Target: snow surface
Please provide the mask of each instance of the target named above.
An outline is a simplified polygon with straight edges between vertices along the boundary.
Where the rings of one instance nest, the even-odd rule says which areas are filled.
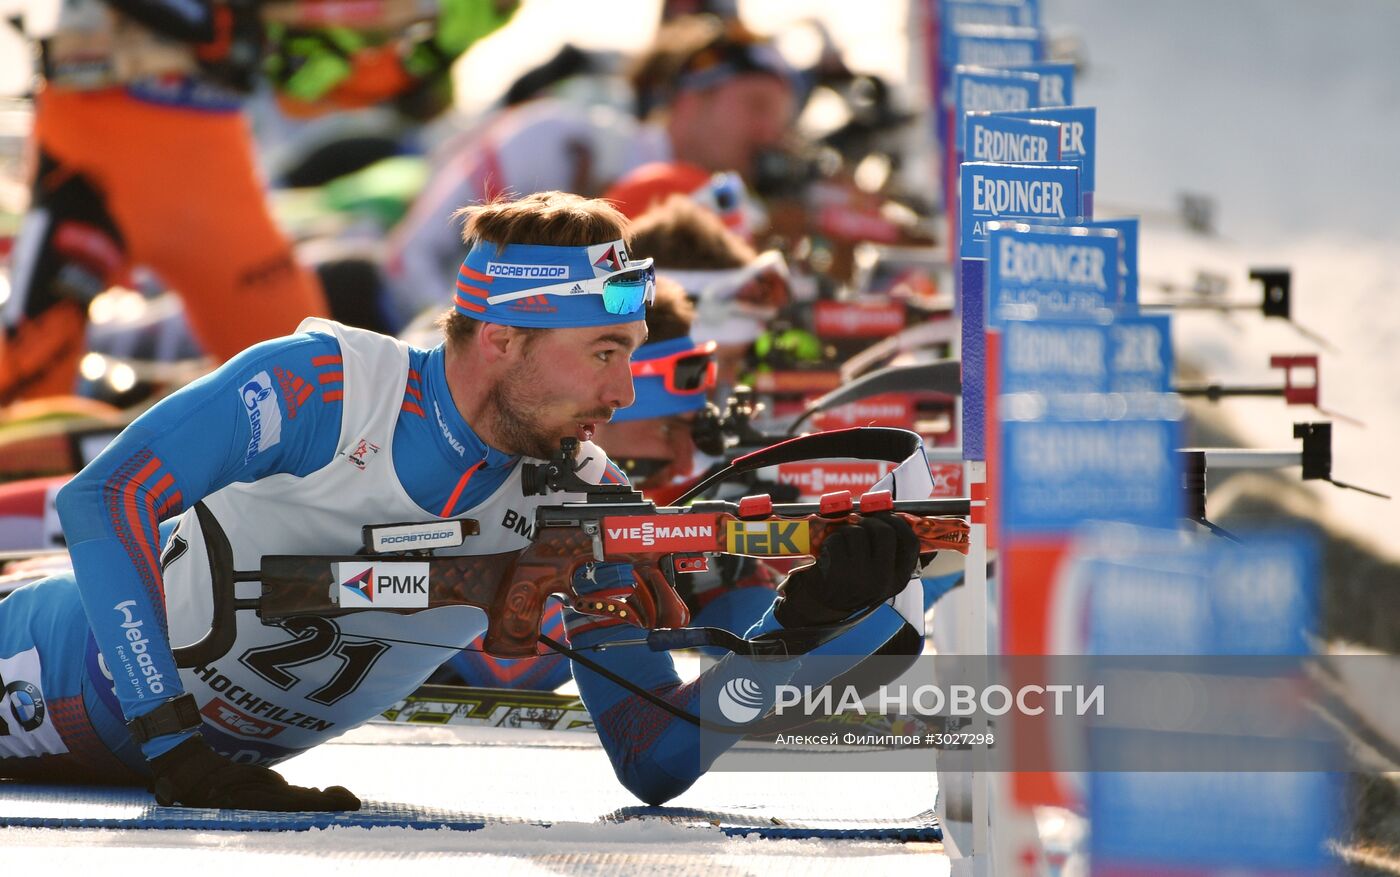
[[[728,838],[715,829],[699,829],[654,821],[596,824],[597,816],[638,803],[615,781],[605,754],[584,735],[536,731],[528,741],[509,731],[381,726],[363,728],[286,763],[282,772],[294,783],[314,785],[345,784],[362,797],[558,822],[550,828],[500,823],[475,832],[381,828],[337,828],[297,833],[0,829],[6,863],[30,863],[53,867],[139,867],[158,859],[162,870],[194,865],[204,872],[248,874],[253,868],[294,868],[312,873],[383,874],[386,863],[464,860],[492,874],[604,873],[609,874],[782,874],[786,873],[947,874],[949,865],[938,844],[888,842]],[[712,773],[671,804],[680,807],[758,810],[761,801],[787,809],[795,819],[882,813],[904,817],[932,807],[935,787],[932,774],[870,774]]]
[[[845,874],[947,877],[950,862],[936,853],[937,845],[693,837],[694,833],[656,825],[615,825],[572,829],[493,826],[474,833],[416,831],[409,829],[335,829],[286,835],[179,832],[127,832],[13,828],[0,833],[7,864],[40,866],[61,872],[100,866],[104,873],[146,871],[157,861],[161,873],[179,873],[183,869],[209,875],[275,872],[380,877],[403,868],[464,863],[476,873],[510,875],[600,874],[615,875],[674,875],[704,873],[732,875]]]

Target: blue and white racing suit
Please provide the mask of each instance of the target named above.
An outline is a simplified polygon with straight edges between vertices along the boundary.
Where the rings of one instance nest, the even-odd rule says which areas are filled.
[[[446,607],[405,615],[372,611],[284,626],[261,623],[252,612],[237,612],[237,640],[226,654],[198,667],[176,668],[172,648],[197,641],[209,629],[212,601],[204,535],[192,507],[202,500],[230,540],[236,570],[256,569],[263,554],[355,554],[364,524],[465,517],[477,519],[482,533],[469,538],[459,553],[495,553],[525,546],[534,507],[569,496],[524,497],[519,485],[521,459],[488,447],[461,418],[446,385],[443,349],[415,350],[393,339],[323,321],[307,321],[301,333],[257,345],[147,411],[61,492],[57,500],[76,572],[24,587],[0,603],[0,671],[5,699],[0,705],[0,776],[130,783],[147,772],[146,762],[198,732],[218,751],[240,760],[275,763],[366,721],[410,691],[485,628],[485,613],[470,606]],[[697,757],[696,730],[595,673],[581,671],[577,681],[621,781],[644,801],[662,801],[686,789],[709,765]],[[681,685],[668,654],[627,648],[589,652],[599,663],[678,704],[692,706],[696,684]],[[202,713],[200,729],[155,737],[138,748],[124,725],[186,691],[194,695]],[[904,622],[884,607],[830,646],[868,655]],[[635,635],[635,629],[568,613],[574,646]],[[625,480],[598,448],[584,448],[595,461],[580,472],[595,482]],[[774,627],[770,612],[758,628]]]

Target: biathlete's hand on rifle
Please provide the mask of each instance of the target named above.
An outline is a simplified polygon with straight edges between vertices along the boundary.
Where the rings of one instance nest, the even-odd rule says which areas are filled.
[[[919,541],[910,525],[898,515],[881,514],[863,517],[859,523],[841,528],[825,539],[815,563],[792,572],[780,588],[781,596],[775,608],[775,619],[786,628],[807,627],[834,623],[895,596],[907,586],[919,561]]]
[[[291,785],[279,774],[269,768],[235,763],[212,750],[200,736],[196,735],[163,755],[151,760],[153,774],[152,789],[159,805],[290,812],[313,811],[352,811],[360,809],[361,801],[342,786],[332,786],[324,790]]]

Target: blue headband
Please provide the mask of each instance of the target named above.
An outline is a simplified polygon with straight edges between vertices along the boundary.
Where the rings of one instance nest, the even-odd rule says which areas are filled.
[[[707,394],[702,392],[681,395],[668,392],[665,386],[665,377],[659,376],[633,377],[635,400],[631,406],[615,411],[611,423],[618,423],[651,418],[665,417],[702,410],[707,403]],[[635,351],[632,358],[634,362],[656,359],[695,348],[697,344],[689,336],[676,339],[643,345]]]
[[[638,306],[630,313],[613,313],[605,305],[603,282],[622,273],[640,270],[649,273],[652,259],[630,262],[622,240],[584,247],[511,244],[501,247],[489,241],[478,241],[468,253],[459,271],[454,298],[456,312],[484,322],[524,327],[551,328],[605,326],[632,322],[645,319],[645,306]],[[518,294],[538,290],[533,296]]]

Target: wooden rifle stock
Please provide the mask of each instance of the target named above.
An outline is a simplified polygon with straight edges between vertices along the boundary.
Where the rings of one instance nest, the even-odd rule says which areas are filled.
[[[626,596],[613,596],[603,601],[579,598],[572,585],[577,570],[594,559],[592,537],[579,528],[545,528],[535,542],[520,551],[494,554],[419,558],[395,556],[317,555],[270,555],[263,558],[261,573],[262,591],[257,614],[266,623],[303,615],[333,617],[368,610],[409,614],[438,607],[466,605],[483,609],[489,618],[484,650],[500,658],[535,656],[546,598],[556,596],[587,613],[613,617],[644,628],[684,626],[689,620],[689,612],[659,567],[663,553],[621,555],[608,561],[633,564],[639,584]],[[428,578],[424,605],[412,608],[374,606],[372,600],[356,606],[360,598],[348,594],[334,574],[335,564],[342,562],[391,566],[409,563],[427,564]]]
[[[260,576],[263,591],[256,610],[265,623],[302,615],[336,616],[369,610],[409,614],[439,607],[465,605],[483,609],[489,620],[483,648],[496,657],[515,658],[535,656],[546,598],[556,596],[578,611],[648,629],[683,627],[690,613],[671,583],[665,563],[670,556],[715,553],[789,557],[818,555],[825,540],[842,527],[860,523],[860,513],[822,515],[743,517],[723,512],[706,516],[714,526],[688,546],[658,545],[654,550],[609,544],[602,531],[610,521],[680,521],[685,515],[607,515],[603,508],[599,518],[540,525],[534,542],[519,551],[492,554],[421,557],[398,555],[270,555],[263,558]],[[375,605],[378,580],[373,570],[359,588],[337,580],[337,563],[353,563],[386,569],[407,564],[427,565],[428,575],[422,605],[411,607]],[[894,510],[889,512],[909,522],[919,540],[921,553],[943,550],[968,551],[968,527],[965,521]],[[598,561],[632,566],[635,586],[627,589],[604,589],[581,595],[574,590],[573,580],[582,567]],[[805,527],[801,542],[737,540],[731,530],[735,524],[747,527]],[[923,512],[917,502],[899,504]]]

